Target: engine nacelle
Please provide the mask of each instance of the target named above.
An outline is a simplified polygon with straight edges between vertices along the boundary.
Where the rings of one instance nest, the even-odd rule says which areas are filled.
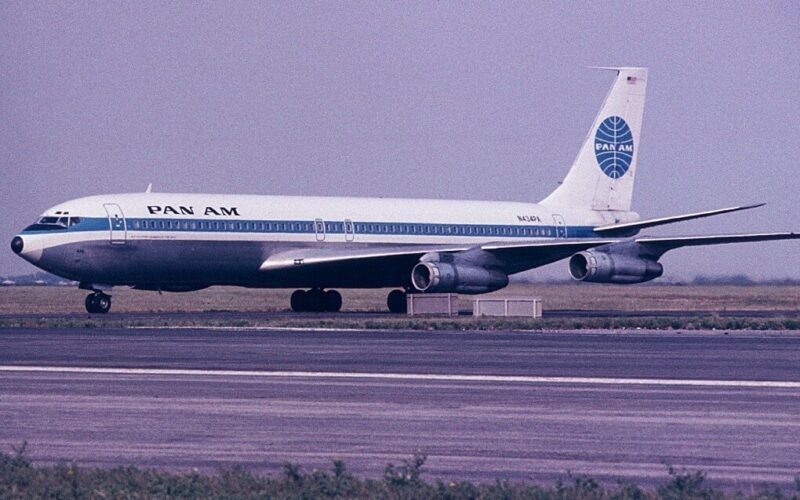
[[[575,254],[570,258],[569,265],[570,274],[576,280],[581,281],[601,283],[630,284],[646,282],[659,277],[663,274],[663,266],[655,260],[644,258],[634,255],[619,253],[607,253],[594,250],[587,250]]]
[[[490,292],[506,287],[509,281],[508,276],[500,270],[476,266],[435,261],[424,261],[417,264],[412,271],[412,285],[420,292],[459,293],[470,294],[477,294]]]

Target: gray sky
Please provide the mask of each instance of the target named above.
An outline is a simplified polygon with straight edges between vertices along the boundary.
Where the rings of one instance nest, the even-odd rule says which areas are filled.
[[[793,2],[718,3],[714,2],[551,2],[327,2],[21,2],[0,2],[0,152],[2,156],[0,274],[28,272],[34,268],[12,254],[6,243],[46,208],[67,199],[98,193],[140,191],[153,181],[156,191],[464,198],[539,201],[564,177],[611,83],[612,74],[584,68],[591,65],[641,65],[651,69],[633,207],[646,218],[765,200],[769,205],[759,210],[647,231],[656,234],[800,230],[797,214],[800,185],[800,4]],[[668,278],[745,272],[755,277],[800,277],[800,242],[783,242],[677,250],[663,258]]]

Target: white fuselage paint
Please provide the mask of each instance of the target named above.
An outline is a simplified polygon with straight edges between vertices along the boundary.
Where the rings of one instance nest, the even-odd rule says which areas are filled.
[[[325,233],[324,244],[346,243],[424,245],[447,244],[481,244],[496,240],[509,241],[523,241],[557,239],[555,215],[564,223],[569,238],[576,227],[591,227],[638,220],[638,215],[632,212],[603,212],[590,210],[556,209],[537,204],[512,202],[367,198],[149,193],[135,193],[86,197],[62,203],[45,211],[42,216],[55,216],[65,213],[72,217],[104,219],[108,217],[103,205],[114,204],[119,206],[126,220],[170,220],[176,223],[192,220],[229,222],[246,221],[302,221],[313,223],[318,220],[342,224],[347,220],[361,223],[471,225],[541,228],[531,235],[453,234],[378,234],[354,230],[350,236],[342,233]],[[320,236],[312,232],[203,231],[199,230],[188,231],[163,229],[151,230],[126,230],[122,238],[128,241],[142,240],[153,241],[243,241],[315,244],[320,241]],[[35,263],[40,258],[43,249],[71,243],[110,240],[110,233],[108,228],[103,230],[30,234],[25,235],[25,249],[22,256]],[[220,208],[235,209],[237,215],[222,214]]]

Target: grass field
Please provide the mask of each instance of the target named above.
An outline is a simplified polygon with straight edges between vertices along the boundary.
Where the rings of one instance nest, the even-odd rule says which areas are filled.
[[[649,311],[769,311],[776,310],[800,312],[800,286],[624,286],[579,284],[553,285],[513,285],[494,293],[480,296],[510,297],[519,296],[542,298],[546,309]],[[231,287],[216,287],[195,292],[159,294],[155,292],[132,290],[124,287],[113,290],[113,312],[202,312],[211,311],[256,312],[289,311],[289,297],[293,290],[287,289],[266,290]],[[1,287],[0,292],[0,314],[39,313],[68,313],[83,312],[83,301],[88,292],[72,287]],[[382,312],[386,310],[385,302],[388,289],[374,290],[342,290],[344,312]],[[462,309],[471,307],[472,296],[460,296]]]
[[[347,315],[323,314],[254,319],[247,317],[250,312],[289,312],[288,301],[292,290],[272,290],[220,287],[187,293],[157,293],[120,288],[114,290],[112,312],[105,316],[84,316],[83,301],[88,292],[70,287],[0,287],[0,326],[164,326],[174,324],[159,318],[160,314],[218,312],[241,313],[241,318],[228,317],[224,320],[204,321],[202,315],[182,318],[178,326],[279,326],[429,329],[465,329],[620,328],[647,328],[800,329],[800,286],[622,286],[577,284],[525,285],[516,284],[490,295],[500,297],[522,296],[542,298],[545,311],[556,310],[648,312],[648,317],[636,318],[592,317],[588,314],[581,318],[509,319],[474,319],[470,317],[410,319],[402,315]],[[387,290],[343,290],[343,312],[384,313]],[[471,310],[472,296],[461,296],[461,311]],[[115,319],[118,313],[139,313],[136,321]],[[69,319],[59,320],[58,315],[68,315]],[[728,317],[732,311],[738,312],[735,318]],[[27,315],[23,319],[9,315]]]

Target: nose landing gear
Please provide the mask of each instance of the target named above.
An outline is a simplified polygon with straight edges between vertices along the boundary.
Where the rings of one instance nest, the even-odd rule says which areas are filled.
[[[86,296],[85,305],[87,311],[92,314],[107,314],[111,307],[111,296],[108,295],[101,292],[96,292]]]
[[[311,289],[307,291],[303,290],[296,290],[291,296],[290,302],[292,310],[296,312],[337,312],[341,309],[342,299],[340,293],[334,290]]]

